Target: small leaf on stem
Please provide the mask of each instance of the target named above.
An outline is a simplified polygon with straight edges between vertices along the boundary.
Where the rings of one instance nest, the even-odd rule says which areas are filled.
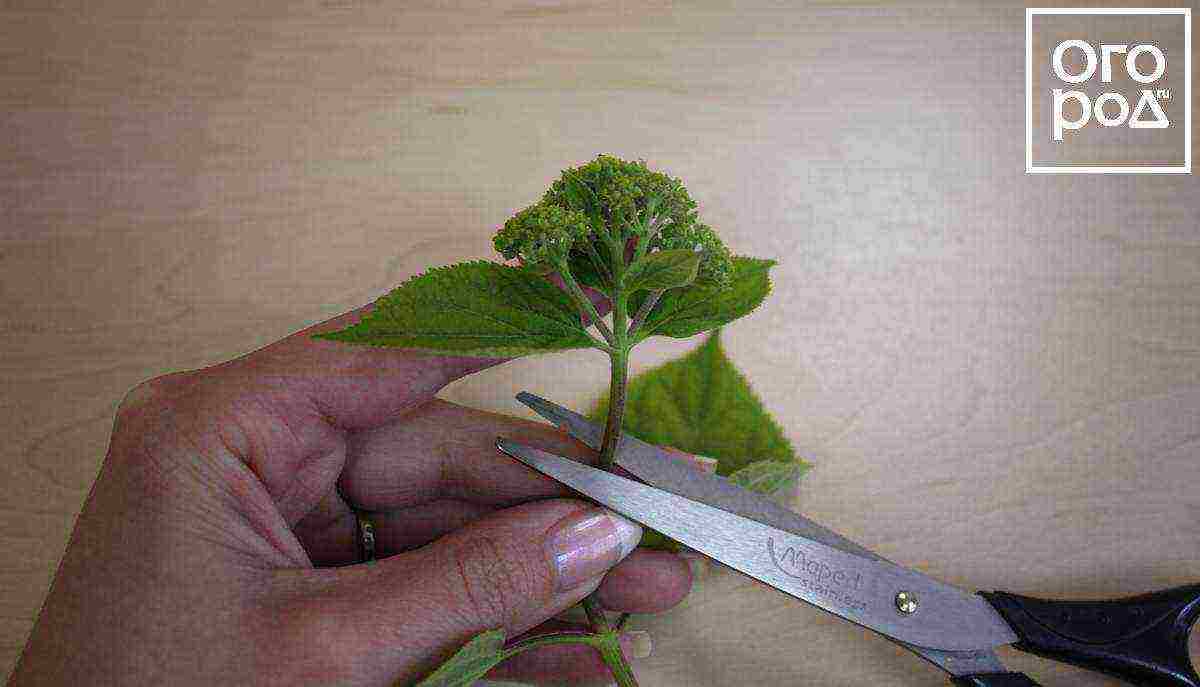
[[[731,482],[749,490],[766,495],[773,495],[785,492],[796,485],[799,479],[810,467],[807,463],[795,461],[761,460],[747,465],[733,472],[728,476]]]
[[[733,274],[727,287],[709,286],[697,283],[684,288],[665,291],[658,304],[647,316],[635,335],[635,342],[652,335],[662,335],[678,338],[686,338],[724,325],[752,312],[768,295],[771,287],[768,273],[775,261],[737,256],[734,260]],[[630,304],[636,307],[642,303],[639,299]]]
[[[506,657],[503,648],[506,633],[501,629],[494,629],[482,633],[473,638],[432,674],[417,683],[417,687],[469,687],[502,661]]]
[[[625,275],[625,289],[631,293],[641,290],[653,290],[677,288],[690,284],[695,280],[702,255],[695,251],[679,249],[653,252],[636,261],[629,266]]]

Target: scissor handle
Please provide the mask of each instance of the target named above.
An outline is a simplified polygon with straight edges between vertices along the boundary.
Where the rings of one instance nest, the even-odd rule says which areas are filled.
[[[1038,599],[1001,592],[981,593],[1009,624],[1019,637],[1018,649],[1054,660],[1108,674],[1143,687],[1200,687],[1200,677],[1191,661],[1188,648],[1189,633],[1200,616],[1200,583],[1123,599],[1101,601],[1063,601]],[[1009,684],[984,682],[979,685]]]

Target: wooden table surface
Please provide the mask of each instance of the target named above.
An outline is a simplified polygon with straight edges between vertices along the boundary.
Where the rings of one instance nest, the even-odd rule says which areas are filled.
[[[890,557],[962,586],[1075,597],[1141,592],[1200,579],[1200,189],[1194,176],[1026,175],[1023,170],[1023,9],[1016,4],[802,6],[767,3],[467,3],[336,0],[285,3],[84,1],[3,3],[0,13],[0,433],[0,663],[9,669],[23,643],[105,449],[114,409],[128,388],[153,375],[222,361],[374,298],[425,266],[490,255],[490,234],[514,210],[532,201],[561,168],[604,152],[645,159],[685,179],[707,218],[739,253],[776,258],[775,291],[763,309],[727,330],[727,347],[799,449],[817,465],[801,487],[798,507]],[[637,623],[654,634],[655,655],[636,664],[645,685],[936,685],[936,671],[880,639],[729,573],[707,577],[681,609]],[[518,389],[553,387],[555,398],[587,406],[605,384],[605,358],[583,351],[521,360],[456,384],[443,395],[478,407],[523,413],[511,398]],[[1118,684],[1004,650],[1003,659],[1052,687]],[[677,356],[696,341],[663,341],[638,349],[637,369]]]

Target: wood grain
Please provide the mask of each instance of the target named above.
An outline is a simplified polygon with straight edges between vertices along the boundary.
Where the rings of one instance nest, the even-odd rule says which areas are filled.
[[[1016,3],[799,5],[759,3],[385,2],[381,0],[239,3],[17,0],[0,5],[0,362],[3,459],[0,463],[0,663],[13,665],[106,447],[113,410],[128,389],[151,375],[218,362],[376,297],[427,265],[490,254],[489,235],[513,210],[531,202],[560,168],[603,152],[645,158],[685,179],[708,219],[738,252],[779,259],[775,292],[764,309],[727,331],[727,347],[801,451],[817,464],[800,491],[804,511],[891,557],[963,586],[1075,597],[1132,593],[1196,580],[1200,567],[1200,193],[1194,176],[1033,176],[1023,174],[1023,9]],[[637,622],[654,633],[656,654],[638,664],[644,684],[932,685],[941,677],[887,643],[730,574],[715,574],[677,611]],[[446,398],[516,414],[515,391],[552,388],[555,399],[587,406],[605,383],[604,357],[579,352],[518,361],[453,385]],[[1112,686],[1115,682],[1005,651],[1003,659],[1049,685]],[[639,348],[638,368],[671,358],[695,343],[671,341]]]

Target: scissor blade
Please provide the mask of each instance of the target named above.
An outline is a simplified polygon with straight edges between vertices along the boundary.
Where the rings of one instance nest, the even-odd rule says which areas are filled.
[[[613,510],[658,531],[745,574],[797,598],[903,643],[943,651],[975,651],[1015,642],[1017,637],[982,598],[885,561],[861,557],[813,540],[527,446],[502,439],[497,444],[500,450]],[[898,611],[897,597],[903,592],[918,601],[912,614]]]
[[[682,457],[625,433],[616,454],[616,463],[639,479],[656,488],[736,514],[822,543],[845,552],[874,559],[886,560],[870,550],[766,497],[734,485],[721,476],[702,472]],[[516,398],[549,421],[566,429],[571,436],[596,450],[600,450],[603,428],[575,412],[528,392],[520,392]]]

